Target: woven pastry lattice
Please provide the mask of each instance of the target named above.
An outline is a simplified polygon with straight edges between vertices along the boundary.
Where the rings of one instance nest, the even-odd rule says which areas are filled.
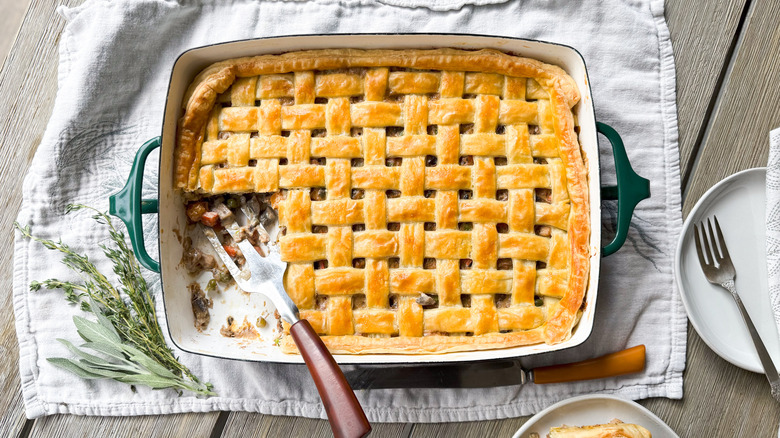
[[[199,157],[198,190],[205,193],[280,192],[281,256],[289,265],[284,287],[318,333],[343,340],[327,344],[334,350],[345,352],[442,351],[462,349],[463,337],[514,334],[513,345],[545,341],[543,327],[568,289],[570,241],[567,235],[571,205],[549,91],[533,79],[478,72],[416,70],[390,67],[310,71],[237,78],[230,88],[218,96],[206,123]],[[281,347],[294,351],[292,341],[285,339]],[[430,336],[439,340],[425,344]]]

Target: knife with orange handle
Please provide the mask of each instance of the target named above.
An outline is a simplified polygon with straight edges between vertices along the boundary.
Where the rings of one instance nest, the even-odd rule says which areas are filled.
[[[531,371],[533,382],[537,384],[556,383],[584,380],[590,380],[641,372],[645,366],[645,345],[639,345],[628,349],[596,358],[574,363],[541,367]]]
[[[645,366],[645,345],[639,345],[625,350],[578,362],[536,368],[532,370],[523,370],[518,360],[498,360],[445,365],[424,365],[414,364],[385,366],[381,365],[361,366],[346,372],[345,376],[353,389],[420,388],[479,388],[518,385],[531,381],[537,384],[544,384],[597,379],[641,372]]]

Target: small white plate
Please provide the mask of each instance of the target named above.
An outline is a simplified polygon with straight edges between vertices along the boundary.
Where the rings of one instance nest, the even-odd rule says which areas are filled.
[[[614,419],[618,419],[626,423],[637,424],[649,430],[654,438],[678,438],[677,434],[657,416],[639,404],[615,396],[605,395],[586,395],[572,398],[559,402],[536,414],[523,425],[512,438],[529,438],[531,433],[534,432],[545,438],[551,427],[558,427],[565,424],[571,426],[582,426],[608,423]]]
[[[747,329],[732,297],[726,290],[707,281],[700,266],[696,252],[692,225],[715,214],[723,231],[727,246],[737,273],[736,286],[748,312],[775,364],[780,363],[780,336],[772,313],[768,294],[765,239],[766,168],[754,168],[737,173],[721,181],[706,192],[697,203],[685,221],[678,245],[675,264],[675,277],[687,312],[692,325],[707,345],[722,358],[739,367],[753,372],[764,373]]]

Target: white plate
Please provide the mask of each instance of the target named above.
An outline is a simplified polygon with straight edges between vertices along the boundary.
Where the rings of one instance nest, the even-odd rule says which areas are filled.
[[[780,337],[772,314],[768,294],[765,240],[766,168],[754,168],[737,173],[723,180],[707,191],[697,203],[685,221],[677,248],[675,277],[689,318],[695,329],[707,345],[721,357],[740,368],[759,373],[763,370],[747,329],[733,299],[727,291],[707,281],[699,264],[693,237],[693,224],[713,215],[718,217],[731,257],[737,272],[736,287],[749,313],[775,364],[780,363]]]
[[[639,404],[615,396],[605,395],[587,395],[571,398],[557,403],[538,413],[526,422],[515,434],[512,438],[528,438],[532,432],[538,433],[540,437],[545,437],[551,428],[563,425],[578,426],[601,424],[607,423],[614,419],[618,419],[626,423],[630,423],[642,426],[650,431],[653,438],[679,438],[677,434],[657,416]]]

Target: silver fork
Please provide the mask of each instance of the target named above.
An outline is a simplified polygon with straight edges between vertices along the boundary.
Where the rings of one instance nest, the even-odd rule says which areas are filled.
[[[708,218],[706,230],[703,222],[694,225],[696,249],[701,266],[706,278],[710,283],[719,285],[729,291],[736,302],[742,317],[748,329],[767,377],[770,383],[772,397],[780,403],[780,378],[771,358],[742,302],[735,286],[736,272],[730,257],[717,217],[713,216],[715,227],[715,233],[713,229],[713,221]]]
[[[266,257],[261,257],[249,241],[241,237],[240,227],[233,218],[222,219],[222,224],[236,242],[246,261],[243,270],[239,268],[225,250],[213,229],[201,225],[206,236],[240,288],[246,292],[261,292],[273,302],[282,319],[291,325],[289,331],[310,372],[321,398],[335,438],[353,438],[364,437],[371,431],[371,427],[355,395],[340,368],[320,338],[306,319],[300,319],[298,309],[284,290],[283,279],[287,264],[274,252],[269,252]],[[241,212],[249,216],[245,210]]]

